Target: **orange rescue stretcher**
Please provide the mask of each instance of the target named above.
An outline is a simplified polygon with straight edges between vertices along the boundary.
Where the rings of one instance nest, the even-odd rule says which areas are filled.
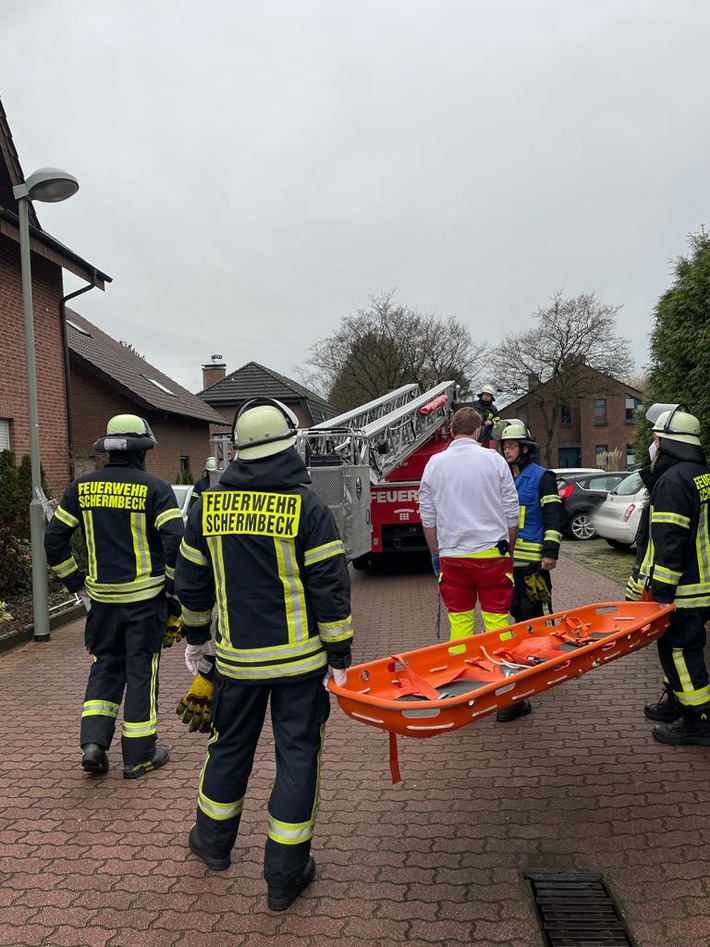
[[[461,639],[439,643],[349,667],[344,687],[331,680],[329,686],[343,711],[356,720],[390,732],[390,759],[393,782],[399,781],[395,735],[424,738],[458,729],[483,717],[577,677],[651,643],[664,633],[675,606],[649,602],[613,602],[592,604]]]

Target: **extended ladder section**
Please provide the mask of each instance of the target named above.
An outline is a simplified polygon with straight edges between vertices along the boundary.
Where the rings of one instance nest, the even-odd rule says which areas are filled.
[[[347,412],[312,426],[309,430],[313,431],[326,430],[332,430],[336,428],[360,429],[384,417],[394,410],[407,404],[417,397],[419,390],[417,383],[410,383]]]
[[[383,479],[435,433],[446,421],[456,396],[456,382],[446,381],[417,396],[418,386],[409,385],[345,414],[299,432],[298,446],[309,466],[329,466],[335,464],[369,466],[371,482],[376,482]],[[362,424],[369,414],[376,415],[369,422]]]

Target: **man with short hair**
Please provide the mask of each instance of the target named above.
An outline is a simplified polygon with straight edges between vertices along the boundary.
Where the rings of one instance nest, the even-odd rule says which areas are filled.
[[[435,572],[440,575],[441,597],[449,612],[452,640],[472,635],[474,630],[475,606],[479,600],[486,630],[509,625],[509,609],[513,593],[512,558],[518,532],[519,514],[518,496],[508,464],[497,452],[485,449],[478,443],[482,422],[480,414],[472,407],[463,407],[454,414],[451,425],[452,441],[447,449],[430,458],[423,473],[419,494],[421,519]]]

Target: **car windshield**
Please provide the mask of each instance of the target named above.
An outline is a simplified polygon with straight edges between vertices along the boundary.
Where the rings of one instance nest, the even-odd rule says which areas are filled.
[[[643,488],[643,481],[638,473],[632,473],[631,475],[622,480],[613,492],[617,495],[626,496],[632,495],[637,493]]]

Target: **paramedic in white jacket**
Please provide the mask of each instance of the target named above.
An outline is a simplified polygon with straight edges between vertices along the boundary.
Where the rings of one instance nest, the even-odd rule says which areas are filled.
[[[508,464],[496,451],[482,447],[477,441],[482,423],[481,417],[475,409],[466,406],[455,413],[451,423],[452,442],[446,450],[431,457],[424,471],[419,492],[420,514],[435,573],[439,576],[442,600],[448,609],[452,640],[473,635],[476,602],[480,601],[485,630],[506,626],[513,593],[512,554],[517,536],[520,512],[518,496]]]

